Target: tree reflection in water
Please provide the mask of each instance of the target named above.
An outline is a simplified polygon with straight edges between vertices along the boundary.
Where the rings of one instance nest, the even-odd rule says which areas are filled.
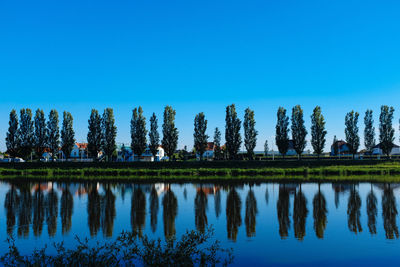
[[[238,227],[240,227],[242,222],[241,215],[241,200],[239,195],[236,191],[235,188],[230,188],[229,192],[227,196],[226,209],[227,229],[227,233],[228,239],[235,241],[237,240]]]
[[[204,191],[202,187],[201,187],[199,188],[198,188],[194,202],[195,217],[195,221],[196,229],[202,233],[204,233],[206,225],[208,224],[207,216],[206,212],[208,208],[208,201],[207,196]]]
[[[73,197],[71,193],[68,185],[63,185],[62,188],[61,204],[60,213],[62,225],[62,234],[68,233],[70,230],[72,222],[71,221],[72,216],[73,212]]]
[[[303,240],[306,233],[305,227],[306,225],[306,220],[308,213],[307,204],[307,200],[301,189],[301,185],[300,183],[299,189],[295,194],[294,198],[293,211],[293,217],[294,231],[295,237],[299,240]]]
[[[221,213],[221,195],[220,190],[216,190],[216,191],[214,195],[214,204],[215,214],[218,219]]]
[[[53,182],[50,190],[47,194],[45,198],[45,214],[46,222],[48,230],[48,234],[52,237],[55,236],[57,228],[58,207],[58,196],[53,187]]]
[[[105,189],[105,193],[104,194],[101,198],[100,207],[101,212],[100,214],[100,218],[102,231],[104,236],[109,237],[111,237],[113,233],[114,220],[116,215],[115,202],[116,198],[111,189],[111,185],[110,184],[106,184],[105,186],[104,184]]]
[[[40,182],[37,186],[36,190],[34,191],[33,200],[33,231],[35,236],[40,236],[42,232],[44,219],[44,195],[41,189],[41,184]]]
[[[101,201],[100,196],[97,189],[97,185],[94,183],[88,185],[88,200],[87,204],[88,220],[88,224],[91,237],[92,236],[96,236],[100,228],[100,207],[101,207],[100,203]]]
[[[30,223],[31,225],[32,207],[32,197],[30,191],[30,184],[25,184],[20,187],[20,198],[18,212],[18,236],[28,237],[29,233]]]
[[[313,202],[313,208],[314,228],[317,237],[322,239],[324,236],[324,232],[326,227],[327,221],[327,215],[326,200],[323,194],[320,189],[320,184],[318,184],[318,191],[314,197]]]
[[[151,219],[150,217],[151,225],[151,229],[153,233],[156,231],[157,227],[157,219],[159,207],[159,200],[157,191],[154,185],[153,185],[151,190],[150,197],[150,213]]]
[[[362,232],[362,228],[360,220],[361,212],[360,213],[361,205],[361,199],[355,185],[352,185],[348,201],[348,207],[347,211],[348,219],[348,226],[349,230],[357,234],[358,232]]]
[[[139,188],[135,188],[132,195],[131,206],[131,227],[133,232],[137,232],[140,237],[143,235],[144,225],[145,227],[146,209],[146,197],[144,193],[140,187]]]
[[[175,224],[175,219],[177,215],[177,211],[178,207],[177,199],[170,187],[170,185],[168,185],[162,201],[163,207],[163,212],[164,234],[167,239],[168,238],[174,237],[176,233]]]
[[[383,194],[382,199],[382,211],[383,221],[386,237],[387,239],[391,239],[398,238],[399,234],[396,220],[397,214],[396,199],[394,195],[393,190],[390,185],[390,184],[386,185],[385,185]]]
[[[7,234],[11,236],[14,230],[14,227],[16,223],[16,212],[19,206],[19,199],[18,192],[15,187],[13,183],[12,185],[11,183],[10,188],[6,194],[4,203],[4,207],[6,212],[7,222]]]
[[[257,206],[257,202],[253,191],[250,187],[246,199],[246,208],[245,217],[246,233],[248,237],[250,237],[255,236],[256,232],[256,216],[258,212]]]
[[[277,213],[279,225],[279,234],[282,239],[286,239],[288,236],[288,231],[290,227],[289,208],[290,208],[289,197],[289,190],[287,189],[285,184],[283,184],[283,185],[279,187],[279,194],[277,204]]]
[[[372,235],[377,233],[376,228],[377,205],[377,199],[373,191],[372,184],[371,185],[371,189],[367,196],[366,200],[368,221],[368,225],[369,231]]]

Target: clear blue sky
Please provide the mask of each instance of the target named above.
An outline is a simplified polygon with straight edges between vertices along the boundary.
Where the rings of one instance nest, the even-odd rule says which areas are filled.
[[[10,109],[28,107],[34,110],[40,106],[47,113],[53,108],[70,111],[74,115],[77,141],[86,140],[87,122],[91,108],[114,107],[118,130],[117,142],[130,142],[129,124],[132,109],[141,104],[148,119],[154,110],[161,120],[163,107],[168,104],[177,110],[176,122],[180,132],[179,147],[192,147],[193,118],[196,113],[204,111],[208,119],[210,137],[215,126],[224,128],[225,105],[236,103],[241,118],[247,106],[255,109],[259,138],[257,150],[262,150],[265,139],[273,140],[277,106],[281,105],[290,110],[295,104],[301,104],[305,111],[307,127],[310,123],[309,115],[316,104],[320,105],[327,120],[328,145],[335,134],[344,139],[344,114],[352,109],[360,111],[360,134],[363,129],[363,114],[367,108],[373,108],[376,125],[381,103],[395,106],[396,144],[399,139],[400,60],[400,3],[396,1],[265,1],[206,0],[202,1],[175,0],[167,1],[85,1],[20,1],[2,0],[0,4],[0,134],[0,151],[5,149],[5,137]]]

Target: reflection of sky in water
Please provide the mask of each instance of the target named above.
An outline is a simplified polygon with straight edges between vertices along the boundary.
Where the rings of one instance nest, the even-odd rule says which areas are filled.
[[[17,244],[23,252],[54,242],[65,241],[67,246],[73,244],[75,234],[81,237],[88,237],[93,229],[98,230],[96,235],[98,239],[103,239],[107,233],[114,236],[125,230],[132,230],[132,224],[136,227],[144,221],[143,233],[155,238],[164,238],[164,221],[167,221],[166,231],[173,233],[174,221],[170,213],[164,213],[164,206],[173,209],[177,204],[177,214],[175,218],[175,229],[178,237],[187,230],[212,224],[215,230],[215,237],[222,241],[223,247],[234,247],[235,264],[261,264],[274,263],[289,264],[293,263],[316,264],[328,261],[332,264],[345,262],[377,264],[383,261],[394,263],[400,246],[394,229],[393,240],[386,239],[399,216],[393,210],[398,207],[400,187],[393,185],[384,193],[385,186],[381,184],[372,186],[376,200],[376,234],[372,235],[368,226],[367,205],[367,197],[371,190],[371,185],[367,183],[355,185],[326,183],[320,185],[320,196],[318,184],[302,184],[301,190],[306,200],[307,215],[303,232],[301,224],[301,216],[305,210],[298,197],[298,209],[294,212],[295,193],[299,191],[299,186],[292,184],[281,185],[265,183],[251,186],[252,193],[249,193],[249,185],[237,185],[232,192],[233,186],[216,186],[209,184],[202,184],[204,194],[200,194],[200,185],[188,184],[173,184],[169,187],[173,193],[167,194],[167,185],[157,184],[152,196],[158,195],[157,223],[153,233],[151,225],[150,198],[152,185],[135,185],[131,184],[110,186],[109,196],[106,200],[107,191],[105,186],[94,184],[90,186],[71,184],[68,187],[73,199],[73,210],[70,230],[62,235],[63,224],[60,212],[63,206],[61,199],[66,186],[54,185],[58,200],[57,226],[54,236],[50,237],[46,223],[48,207],[43,207],[43,226],[41,230],[34,222],[36,209],[34,203],[47,203],[34,201],[36,185],[32,184],[28,190],[31,195],[32,216],[30,221],[29,232],[26,237],[18,236],[19,219],[17,214],[13,232],[17,240]],[[7,236],[7,211],[5,207],[6,195],[10,188],[8,184],[4,183],[0,185],[0,206],[3,210],[0,220],[0,236],[3,241]],[[88,193],[97,190],[98,204],[88,205]],[[318,238],[314,226],[314,212],[318,206],[321,217],[316,216],[320,223]],[[216,216],[215,193],[218,189],[220,193],[220,215]],[[92,220],[97,221],[97,225],[89,227],[88,209],[92,209]],[[48,196],[50,184],[42,183],[43,197]],[[3,253],[7,248],[7,244],[1,241],[0,248]],[[326,206],[326,214],[314,201]],[[142,214],[140,208],[145,205],[145,217],[140,217]],[[387,208],[383,215],[382,202],[383,198]],[[133,192],[138,193],[133,197],[138,200],[132,205]],[[162,199],[169,195],[169,202]],[[296,235],[300,240],[295,237],[294,227],[297,227]],[[256,217],[250,216],[257,210]],[[387,219],[384,227],[384,214]],[[394,198],[396,206],[391,205]],[[293,222],[296,215],[297,225]],[[255,220],[255,227],[250,226]],[[231,204],[227,208],[227,200]]]

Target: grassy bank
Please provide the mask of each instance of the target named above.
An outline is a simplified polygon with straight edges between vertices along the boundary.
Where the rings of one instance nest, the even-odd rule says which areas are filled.
[[[55,167],[49,168],[0,168],[0,178],[39,178],[49,180],[65,179],[72,180],[161,180],[183,180],[187,181],[204,180],[278,180],[286,180],[296,179],[305,180],[357,180],[380,181],[382,180],[396,182],[400,182],[400,163],[396,162],[387,162],[370,165],[345,165],[317,166],[313,167],[307,166],[281,168],[283,167],[272,167],[242,168],[238,167],[234,168],[168,168],[137,168],[137,166],[128,166],[125,168],[97,168],[93,167],[69,168],[59,168]]]

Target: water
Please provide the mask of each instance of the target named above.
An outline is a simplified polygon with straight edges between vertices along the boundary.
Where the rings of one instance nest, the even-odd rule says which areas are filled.
[[[0,240],[5,240],[8,235],[14,235],[19,250],[26,253],[35,248],[61,241],[68,247],[75,243],[75,235],[82,237],[96,237],[99,241],[116,237],[121,231],[134,229],[153,238],[182,235],[187,229],[197,229],[202,230],[209,225],[213,225],[216,237],[221,241],[223,247],[233,247],[235,256],[234,265],[289,265],[293,264],[314,265],[348,265],[357,264],[369,265],[396,264],[400,247],[398,227],[397,225],[400,185],[396,184],[344,183],[325,183],[281,184],[275,183],[245,184],[134,184],[71,183],[11,183],[2,182],[0,186]],[[0,250],[2,255],[7,249],[7,242],[0,242]]]

